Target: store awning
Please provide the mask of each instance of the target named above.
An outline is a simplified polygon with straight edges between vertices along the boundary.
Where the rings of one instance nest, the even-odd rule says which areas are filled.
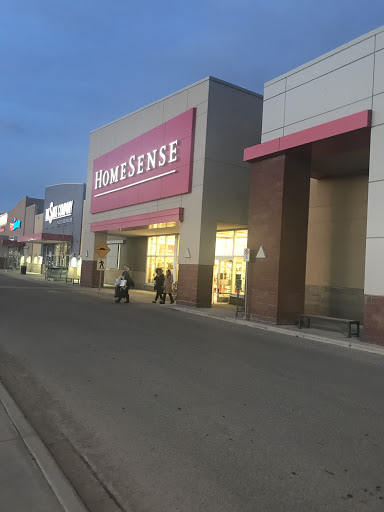
[[[72,242],[72,235],[67,235],[51,233],[36,233],[17,237],[20,242],[28,243],[51,244],[67,242]]]
[[[0,245],[6,246],[17,247],[23,247],[25,246],[25,242],[20,242],[18,239],[18,241],[6,239],[0,239]]]
[[[252,162],[262,158],[274,156],[287,150],[328,139],[358,130],[366,129],[371,127],[372,114],[372,110],[366,110],[348,116],[331,121],[309,128],[273,139],[245,149],[243,161]]]

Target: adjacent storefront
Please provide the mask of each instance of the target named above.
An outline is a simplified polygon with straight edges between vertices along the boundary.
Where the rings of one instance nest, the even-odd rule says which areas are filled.
[[[26,196],[13,207],[11,211],[6,214],[2,214],[0,218],[0,268],[14,270],[18,270],[21,265],[25,265],[26,260],[29,256],[29,247],[22,238],[27,233],[33,233],[35,222],[35,217],[43,211],[43,200]]]
[[[19,237],[19,241],[27,245],[21,263],[27,265],[27,272],[43,273],[49,278],[79,277],[81,270],[81,259],[80,254],[81,246],[82,222],[85,193],[85,184],[59,184],[46,187],[42,212],[34,215],[33,229],[29,229],[23,236]]]

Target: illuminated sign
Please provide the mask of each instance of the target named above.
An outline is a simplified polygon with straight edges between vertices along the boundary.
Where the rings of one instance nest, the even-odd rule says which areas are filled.
[[[164,123],[99,157],[94,160],[93,172],[91,206],[91,213],[96,213],[142,203],[191,192],[194,130],[196,110],[193,108]]]
[[[73,205],[73,201],[68,201],[70,202],[63,203],[55,206],[53,202],[51,202],[49,207],[45,211],[45,221],[51,224],[53,220],[60,219],[65,217],[69,217],[72,215]],[[71,219],[69,222],[73,221]]]
[[[14,217],[11,221],[9,226],[10,230],[11,231],[15,231],[17,229],[21,228],[21,220],[19,220],[15,218]]]
[[[145,172],[163,167],[166,164],[178,161],[177,152],[179,140],[174,141],[139,156],[133,154],[124,162],[109,170],[100,170],[95,173],[95,185],[94,190],[99,189],[118,182],[123,181]],[[114,192],[147,181],[159,178],[165,175],[173,174],[177,170],[173,170],[150,177],[149,176],[143,176],[143,180],[134,182],[123,187],[117,187],[108,191],[95,194],[96,197]]]
[[[0,227],[3,228],[6,226],[8,218],[8,214],[6,213],[2,213],[4,214],[0,214]]]

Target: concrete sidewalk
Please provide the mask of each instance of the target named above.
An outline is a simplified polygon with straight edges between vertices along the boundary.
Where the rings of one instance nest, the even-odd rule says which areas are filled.
[[[29,424],[15,403],[0,382],[0,512],[86,512],[86,509],[36,433]]]

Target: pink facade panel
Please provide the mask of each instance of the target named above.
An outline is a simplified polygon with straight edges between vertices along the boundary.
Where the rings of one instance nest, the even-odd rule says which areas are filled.
[[[150,226],[148,225],[169,222],[182,222],[184,215],[184,208],[175,208],[171,209],[125,217],[121,218],[95,222],[91,223],[91,232],[95,232],[119,229],[129,229]]]
[[[332,137],[371,126],[372,110],[366,110],[361,112],[354,114],[329,122],[288,135],[244,149],[244,161],[251,161],[289,149]]]
[[[18,237],[18,241],[23,242],[36,242],[41,243],[53,241],[51,242],[71,242],[73,239],[72,235],[59,234],[51,233],[33,233],[35,234],[24,235]]]
[[[91,214],[115,209],[191,192],[195,121],[196,109],[193,108],[94,160],[91,205]]]

